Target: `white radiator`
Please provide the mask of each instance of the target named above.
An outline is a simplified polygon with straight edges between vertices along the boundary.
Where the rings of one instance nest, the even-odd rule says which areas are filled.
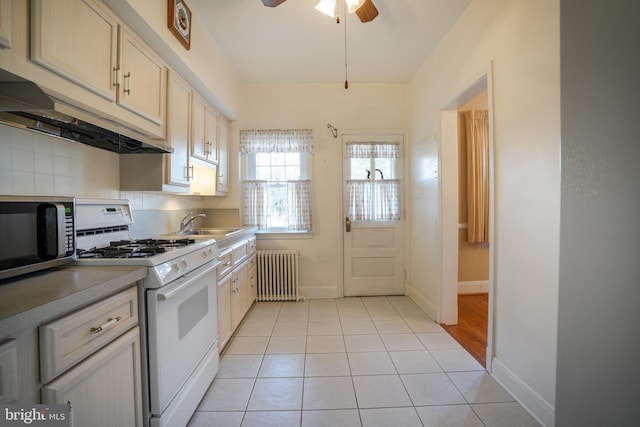
[[[257,251],[258,301],[298,301],[304,298],[299,295],[299,258],[300,254],[298,250],[261,250]]]

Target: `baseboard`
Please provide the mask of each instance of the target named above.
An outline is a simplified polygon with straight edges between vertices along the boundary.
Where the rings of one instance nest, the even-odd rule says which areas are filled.
[[[523,381],[496,358],[493,358],[491,365],[491,374],[536,420],[546,427],[553,427],[555,424],[555,407],[549,403]]]
[[[410,287],[409,293],[408,295],[421,309],[425,311],[427,315],[436,321],[437,310],[435,305],[427,298],[414,287]]]
[[[475,294],[488,293],[489,289],[489,284],[488,280],[482,280],[480,281],[466,281],[458,282],[458,294]]]
[[[299,293],[307,299],[316,299],[337,298],[341,298],[343,297],[341,289],[335,286],[301,286],[299,292]]]

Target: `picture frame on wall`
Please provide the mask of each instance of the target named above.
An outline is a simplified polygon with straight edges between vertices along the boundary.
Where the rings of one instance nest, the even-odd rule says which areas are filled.
[[[186,49],[190,51],[191,37],[191,32],[192,12],[184,0],[168,0],[168,27]]]

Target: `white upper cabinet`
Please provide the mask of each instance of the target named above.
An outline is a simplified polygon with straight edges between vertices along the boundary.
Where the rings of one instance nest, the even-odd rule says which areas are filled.
[[[215,109],[210,105],[198,94],[194,91],[192,118],[192,134],[191,155],[195,158],[214,165],[218,163],[217,152],[217,117]]]
[[[89,90],[102,97],[112,101],[116,101],[116,88],[118,23],[115,17],[100,4],[90,0],[32,0],[31,5],[32,34],[31,41],[31,59],[35,62]]]
[[[102,3],[94,0],[31,0],[31,60],[76,84],[134,114],[135,119],[128,120],[134,128],[144,130],[158,137],[164,137],[167,67],[159,56],[121,23]],[[91,106],[91,99],[78,100]]]
[[[167,69],[162,59],[136,36],[124,27],[120,27],[120,47],[118,93],[118,103],[133,112],[142,116],[155,124],[162,125],[165,117],[165,106],[166,98],[165,91],[167,75]]]
[[[166,170],[167,175],[166,180],[168,184],[189,187],[193,172],[189,164],[189,141],[191,122],[191,107],[192,91],[190,85],[178,74],[172,71],[169,76],[168,105],[168,124],[167,139],[174,151],[171,155],[165,154],[165,159],[168,163]]]
[[[216,190],[216,195],[226,195],[228,192],[228,157],[229,135],[229,123],[223,118],[219,116],[217,121],[218,125],[218,176]]]
[[[12,47],[11,38],[11,0],[0,0],[0,48],[4,48],[8,49]]]

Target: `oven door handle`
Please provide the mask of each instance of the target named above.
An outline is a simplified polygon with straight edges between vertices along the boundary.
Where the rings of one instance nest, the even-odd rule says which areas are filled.
[[[213,270],[220,264],[216,261],[214,262],[210,262],[199,269],[187,274],[170,285],[158,290],[157,295],[157,299],[160,301],[166,301],[176,296],[191,285],[193,281]]]

